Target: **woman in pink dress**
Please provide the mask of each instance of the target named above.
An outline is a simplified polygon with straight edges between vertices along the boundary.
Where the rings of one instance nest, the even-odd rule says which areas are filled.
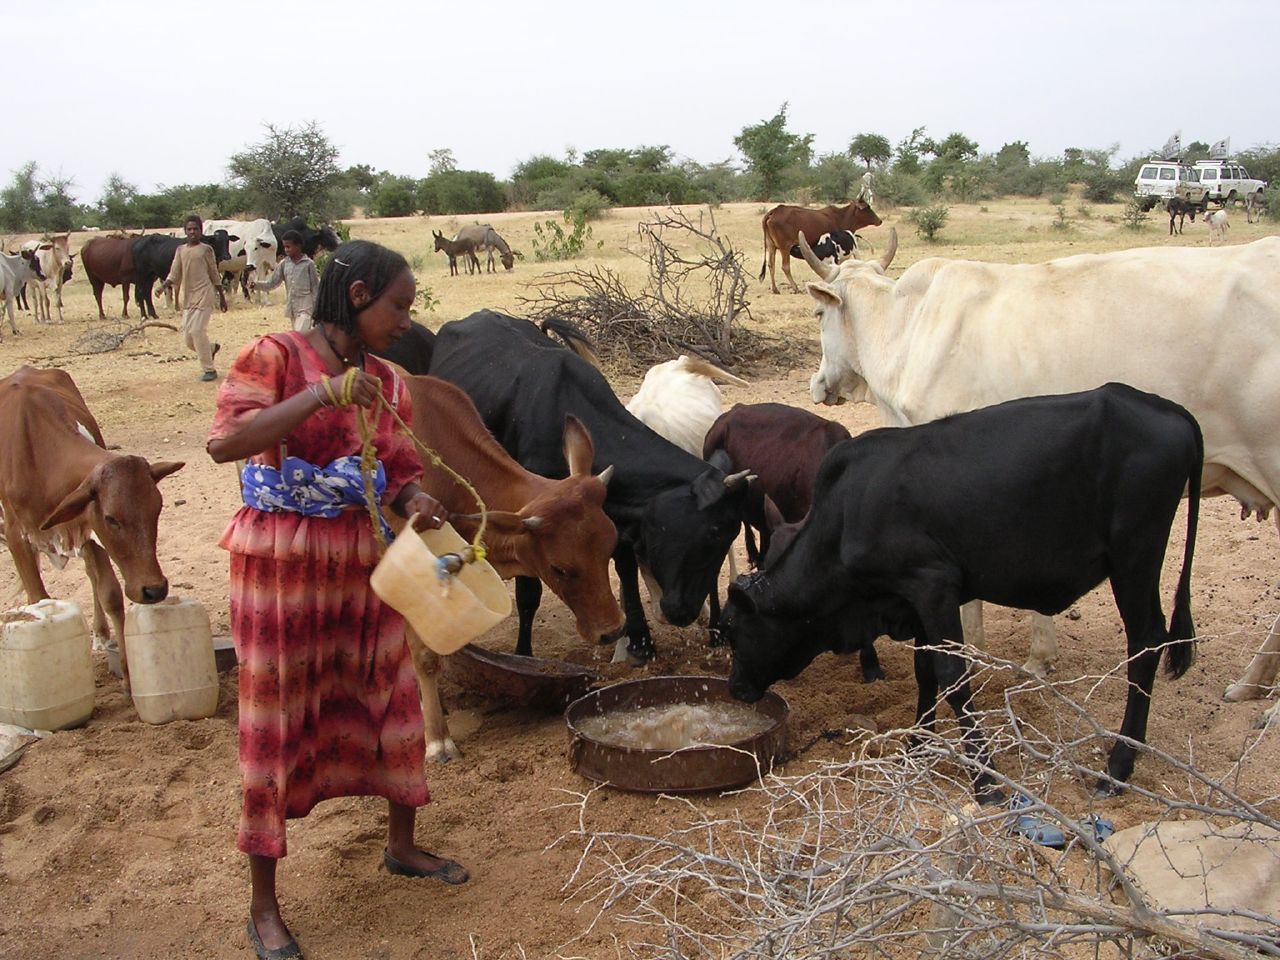
[[[413,412],[402,380],[370,351],[382,351],[408,329],[416,282],[403,257],[377,244],[356,241],[337,249],[321,278],[312,331],[267,335],[245,346],[221,386],[207,450],[216,462],[249,459],[242,475],[245,504],[235,516],[219,544],[231,552],[230,618],[239,661],[239,752],[243,797],[237,847],[249,855],[252,892],[247,932],[260,958],[300,957],[300,949],[281,918],[275,882],[277,860],[286,854],[285,820],[305,816],[321,799],[376,794],[388,801],[388,834],[384,862],[390,873],[464,883],[468,872],[454,861],[420,850],[414,842],[415,809],[430,800],[423,767],[424,739],[417,685],[399,614],[382,604],[368,584],[379,553],[359,467],[362,438],[357,411],[370,422],[378,459],[375,489],[381,503],[403,516],[418,512],[436,527],[448,516],[441,505],[417,486],[423,471],[413,443],[377,401],[379,394],[408,423]]]

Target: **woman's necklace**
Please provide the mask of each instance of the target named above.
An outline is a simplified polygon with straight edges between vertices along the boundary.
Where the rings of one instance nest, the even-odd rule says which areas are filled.
[[[344,355],[339,351],[334,342],[323,325],[317,325],[323,337],[333,352],[335,356],[344,367],[363,366],[364,351],[362,345],[358,346],[354,357],[350,358]]]

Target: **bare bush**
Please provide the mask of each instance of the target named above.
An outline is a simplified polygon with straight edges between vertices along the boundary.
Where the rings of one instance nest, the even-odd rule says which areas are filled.
[[[903,732],[881,735],[851,731],[849,759],[818,763],[810,772],[786,777],[766,773],[759,785],[742,792],[742,809],[711,819],[690,802],[690,825],[660,836],[591,829],[592,792],[577,798],[579,828],[560,842],[582,843],[582,855],[566,889],[570,896],[634,928],[618,955],[669,960],[754,960],[758,958],[1003,958],[1007,957],[1250,958],[1280,955],[1280,903],[1271,914],[1222,909],[1160,910],[1129,877],[1113,849],[1098,839],[1090,790],[1102,752],[1118,739],[1094,721],[1084,703],[1105,677],[1044,684],[1008,662],[975,652],[974,684],[1013,674],[1000,708],[986,713],[982,720],[1004,772],[991,771],[1025,806],[976,806],[968,787],[977,762],[962,752],[957,734],[909,731],[917,746],[903,750]],[[1215,781],[1166,753],[1140,744],[1141,763],[1158,768],[1162,792],[1130,787],[1146,813],[1147,837],[1157,824],[1194,814],[1224,830],[1245,823],[1260,834],[1280,827],[1264,810],[1276,807],[1276,795],[1250,804],[1228,786],[1256,743],[1253,739],[1228,775]],[[1010,828],[1027,816],[1063,832],[1064,849],[1034,844]],[[1052,718],[1043,730],[1022,719],[1031,713]],[[1025,698],[1042,698],[1050,710],[1028,711]]]
[[[748,316],[747,281],[740,252],[719,234],[710,208],[694,222],[684,211],[675,208],[639,224],[640,250],[631,251],[648,262],[648,279],[643,290],[633,293],[619,275],[603,265],[546,274],[531,285],[536,295],[520,298],[530,318],[538,321],[552,317],[573,321],[591,336],[605,360],[635,370],[682,352],[696,354],[729,368],[755,338],[741,327],[741,318]]]

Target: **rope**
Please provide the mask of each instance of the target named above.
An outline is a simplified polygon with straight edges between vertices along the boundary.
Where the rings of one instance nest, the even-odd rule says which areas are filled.
[[[465,489],[477,505],[480,519],[477,531],[469,547],[464,549],[460,558],[464,564],[485,560],[486,552],[482,542],[487,524],[487,509],[481,497],[472,484],[446,464],[439,455],[419,439],[387,400],[384,394],[379,391],[377,398],[379,407],[389,413],[401,432],[411,440],[423,455]],[[357,408],[357,419],[362,441],[360,468],[364,484],[366,506],[370,515],[374,536],[381,554],[388,547],[381,529],[373,480],[376,469],[376,453],[373,424],[366,419],[364,408]],[[352,367],[345,373],[339,393],[335,393],[327,379],[323,380],[324,386],[335,405],[347,406],[351,404],[357,368]]]

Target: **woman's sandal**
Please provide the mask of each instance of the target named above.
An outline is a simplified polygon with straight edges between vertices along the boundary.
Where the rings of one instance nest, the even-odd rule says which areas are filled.
[[[270,949],[265,947],[257,931],[252,915],[248,920],[246,929],[251,944],[255,950],[259,960],[303,960],[303,955],[296,940],[291,937],[290,941],[280,948]]]
[[[439,879],[448,884],[457,885],[465,883],[469,878],[469,873],[464,867],[455,861],[425,851],[421,851],[442,861],[442,866],[431,870],[420,869],[399,861],[384,850],[384,865],[391,874],[410,877]]]

